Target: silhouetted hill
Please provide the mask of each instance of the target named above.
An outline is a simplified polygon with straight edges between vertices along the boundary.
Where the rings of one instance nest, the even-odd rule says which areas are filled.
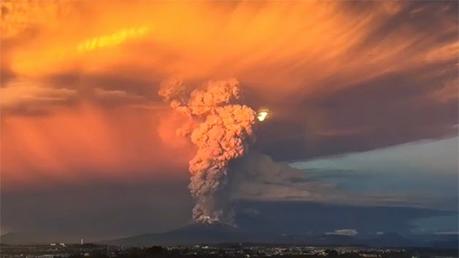
[[[178,229],[163,233],[155,234],[148,234],[125,238],[117,240],[107,241],[105,243],[116,245],[133,246],[169,245],[178,245],[176,244],[186,245],[204,243],[212,244],[216,243],[248,241],[250,234],[230,225],[218,223],[206,224],[193,223]]]
[[[317,235],[313,234],[291,234],[261,233],[251,232],[235,227],[223,224],[191,224],[169,232],[154,234],[148,234],[125,238],[102,242],[105,244],[124,246],[143,246],[166,245],[184,245],[207,244],[211,245],[220,244],[242,243],[263,244],[298,245],[321,246],[361,246],[384,247],[423,247],[456,248],[454,240],[457,240],[457,236],[453,237],[430,235],[417,236],[413,235],[408,237],[395,233],[386,233],[379,236],[357,236],[326,234]]]

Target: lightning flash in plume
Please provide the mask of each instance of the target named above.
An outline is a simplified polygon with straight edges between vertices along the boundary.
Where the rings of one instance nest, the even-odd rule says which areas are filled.
[[[264,109],[257,111],[257,120],[261,122],[265,121],[270,115],[269,110],[265,109]]]
[[[233,224],[233,214],[230,204],[230,198],[228,189],[232,173],[237,171],[231,171],[230,162],[244,155],[253,139],[253,128],[257,114],[252,108],[237,103],[240,96],[240,85],[236,79],[216,81],[210,81],[202,87],[189,92],[180,80],[170,80],[162,84],[159,94],[173,109],[186,114],[194,123],[193,128],[180,128],[177,133],[190,137],[191,141],[197,148],[197,152],[189,164],[189,170],[191,177],[189,187],[192,195],[196,202],[193,212],[194,221],[200,223],[213,223],[217,222]]]

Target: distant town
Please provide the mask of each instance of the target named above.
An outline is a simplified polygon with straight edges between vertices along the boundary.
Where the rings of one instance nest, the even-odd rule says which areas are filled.
[[[355,247],[303,246],[286,246],[239,244],[203,245],[181,246],[155,246],[139,248],[92,244],[86,244],[82,243],[78,244],[50,243],[51,244],[31,245],[0,245],[1,254],[0,258],[83,258],[87,257],[96,258],[139,258],[194,257],[198,258],[235,257],[248,258],[255,257],[259,258],[264,257],[292,257],[296,258],[319,257],[356,257],[403,258],[407,257],[411,258],[418,257],[458,257],[458,249],[416,248],[377,248]]]

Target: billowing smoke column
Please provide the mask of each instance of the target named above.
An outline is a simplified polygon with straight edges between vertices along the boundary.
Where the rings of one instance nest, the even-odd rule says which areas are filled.
[[[233,223],[233,214],[230,204],[228,188],[231,180],[231,174],[236,171],[230,171],[230,162],[244,155],[253,139],[253,127],[256,117],[255,111],[246,105],[236,104],[240,96],[239,82],[235,79],[218,81],[210,81],[201,88],[188,92],[180,80],[170,80],[162,84],[159,94],[173,108],[188,115],[194,122],[193,128],[182,128],[178,130],[179,134],[190,136],[191,142],[197,146],[197,153],[189,163],[189,171],[191,175],[191,180],[189,187],[192,195],[196,202],[193,212],[194,221],[200,223],[213,223],[217,222],[231,224]]]

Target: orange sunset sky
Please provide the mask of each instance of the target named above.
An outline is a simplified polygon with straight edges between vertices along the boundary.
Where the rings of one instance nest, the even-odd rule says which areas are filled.
[[[48,184],[94,180],[142,180],[146,178],[170,178],[186,172],[187,162],[193,154],[193,148],[186,140],[175,135],[175,130],[184,121],[159,100],[157,93],[160,82],[169,78],[180,78],[193,88],[210,79],[236,78],[241,82],[244,102],[255,109],[267,107],[272,111],[272,119],[260,131],[256,148],[278,160],[306,160],[313,157],[373,149],[417,140],[448,137],[456,134],[457,79],[456,74],[459,47],[455,14],[458,6],[453,2],[420,5],[415,2],[391,1],[369,1],[364,3],[341,1],[214,1],[118,1],[2,1],[1,66],[1,164],[3,189],[13,191],[26,187],[40,187]]]

